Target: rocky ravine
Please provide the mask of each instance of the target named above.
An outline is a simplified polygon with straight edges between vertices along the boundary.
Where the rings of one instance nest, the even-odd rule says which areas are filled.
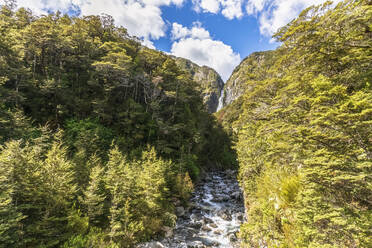
[[[219,99],[223,88],[224,87],[224,83],[219,74],[213,69],[209,67],[205,66],[200,66],[184,58],[172,56],[176,61],[177,65],[181,67],[184,70],[189,71],[194,81],[198,83],[201,89],[203,100],[206,106],[209,113],[213,113],[216,112],[219,103]]]
[[[204,178],[200,184],[196,186],[195,191],[191,199],[190,207],[187,211],[182,207],[177,207],[177,213],[179,216],[176,226],[173,230],[168,230],[167,237],[162,240],[151,242],[137,246],[141,248],[160,248],[164,247],[171,248],[204,248],[211,247],[230,248],[239,247],[239,241],[236,235],[244,219],[244,210],[242,194],[233,171],[225,172],[214,172]]]

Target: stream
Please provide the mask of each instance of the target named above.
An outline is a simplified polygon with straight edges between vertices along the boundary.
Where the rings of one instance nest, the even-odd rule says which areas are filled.
[[[191,199],[190,208],[186,210],[181,207],[177,207],[177,213],[179,216],[176,226],[167,237],[159,241],[155,241],[138,246],[144,248],[205,248],[209,247],[232,248],[239,247],[239,241],[236,234],[244,220],[244,208],[242,194],[236,179],[236,174],[232,171],[224,172],[212,172],[201,181],[196,187]]]

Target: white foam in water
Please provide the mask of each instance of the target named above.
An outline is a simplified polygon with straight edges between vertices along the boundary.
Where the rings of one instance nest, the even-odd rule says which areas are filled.
[[[243,219],[244,213],[244,209],[241,192],[234,173],[232,171],[228,172],[214,172],[207,176],[199,186],[197,186],[190,203],[194,206],[186,215],[178,219],[176,226],[173,232],[174,236],[159,241],[164,247],[173,248],[184,248],[193,247],[197,248],[208,247],[233,248],[239,247],[239,242],[236,236]],[[139,246],[143,248],[148,246]]]

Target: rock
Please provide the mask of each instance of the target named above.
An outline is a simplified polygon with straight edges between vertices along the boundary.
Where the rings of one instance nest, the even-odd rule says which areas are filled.
[[[202,223],[200,222],[192,222],[194,223],[190,223],[189,226],[190,227],[196,229],[200,229],[202,227]]]
[[[226,170],[225,172],[227,177],[230,178],[234,178],[235,176],[235,171],[233,170]]]
[[[209,226],[213,228],[217,228],[217,225],[215,223],[211,223]]]
[[[222,233],[222,231],[220,230],[216,230],[212,233],[219,235],[223,234]]]
[[[241,213],[237,213],[236,216],[239,221],[243,222],[244,220],[244,215]]]
[[[196,207],[197,206],[193,203],[190,203],[187,207],[187,212],[193,211]]]
[[[163,233],[164,231],[164,236],[167,238],[171,237],[172,235],[173,237],[173,230],[172,228],[167,226],[163,226],[162,229]]]
[[[218,216],[227,221],[231,221],[232,219],[231,214],[227,211],[229,210],[221,210],[217,212]]]
[[[230,242],[234,242],[238,241],[236,235],[233,233],[228,236],[230,241]]]
[[[193,213],[190,215],[190,219],[193,221],[197,221],[202,220],[203,216],[200,211],[196,211],[198,212]]]
[[[180,206],[178,207],[176,207],[176,215],[180,217],[180,216],[184,216],[185,215],[185,211],[184,207]]]
[[[234,191],[231,195],[232,198],[238,200],[242,200],[242,196],[241,192],[237,191],[235,193]]]
[[[142,248],[165,248],[165,246],[161,243],[157,241],[153,241],[153,242],[146,243],[144,246],[139,246]]]
[[[189,60],[182,58],[174,57],[178,66],[184,70],[190,72],[190,75],[192,75],[194,81],[199,84],[201,88],[203,97],[203,101],[205,104],[209,113],[216,112],[219,104],[219,98],[221,94],[221,90],[223,89],[224,83],[219,74],[213,69],[206,66],[200,66],[194,63]]]
[[[209,227],[205,225],[203,225],[201,229],[203,231],[208,232],[213,230]]]
[[[205,217],[203,219],[203,223],[206,224],[213,223],[213,220],[209,219],[211,218]]]
[[[187,245],[187,248],[205,248],[205,244],[204,246],[203,243],[200,241],[194,241],[190,243]]]
[[[216,241],[210,239],[206,237],[200,237],[200,241],[206,246],[211,247],[218,247],[220,244]]]

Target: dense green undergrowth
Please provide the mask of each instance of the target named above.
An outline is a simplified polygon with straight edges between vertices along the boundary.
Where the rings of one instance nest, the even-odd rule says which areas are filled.
[[[268,69],[262,69],[260,75],[266,75],[258,79],[247,79],[245,93],[234,103],[216,114],[236,136],[236,145],[240,169],[239,178],[245,193],[247,221],[241,228],[240,235],[247,247],[372,247],[372,161],[372,94],[371,90],[372,76],[372,6],[370,1],[355,1],[349,0],[332,7],[329,3],[303,11],[299,17],[280,30],[275,37],[283,43],[274,53],[275,63]],[[235,105],[241,108],[229,111]]]
[[[39,17],[22,8],[16,10],[10,5],[1,6],[0,15],[0,230],[0,247],[132,247],[137,242],[147,240],[162,233],[165,226],[174,226],[176,219],[174,208],[176,203],[186,204],[194,183],[205,168],[223,169],[234,165],[234,154],[231,150],[229,138],[203,105],[200,87],[192,78],[189,72],[180,69],[172,58],[160,52],[143,47],[135,38],[129,36],[124,28],[115,26],[111,16],[101,16],[71,17],[57,13]]]

